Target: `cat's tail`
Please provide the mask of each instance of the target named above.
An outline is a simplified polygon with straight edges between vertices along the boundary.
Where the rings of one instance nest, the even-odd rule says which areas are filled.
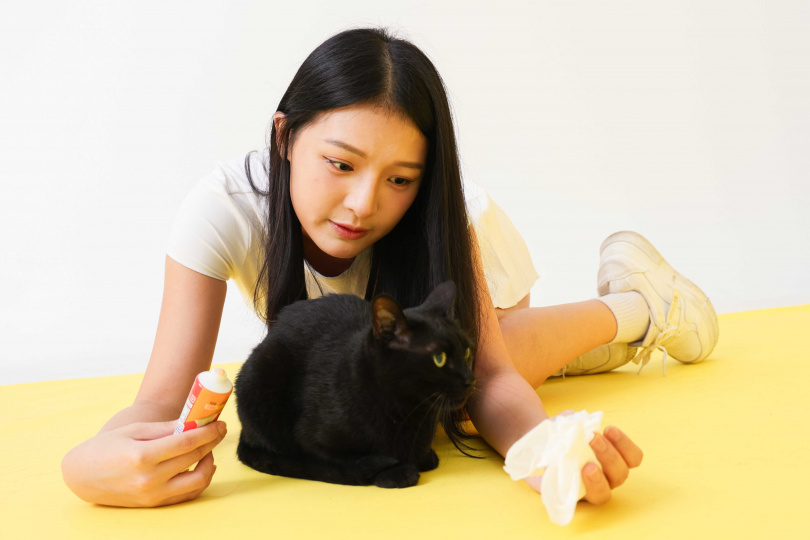
[[[381,487],[407,487],[418,482],[419,475],[415,466],[401,462],[392,456],[378,455],[365,456],[355,460],[324,460],[312,456],[283,454],[250,444],[245,438],[241,436],[237,448],[237,457],[241,462],[258,471],[268,474],[347,485],[370,485],[375,484]],[[397,478],[396,485],[381,485],[384,478],[389,483],[392,472]]]

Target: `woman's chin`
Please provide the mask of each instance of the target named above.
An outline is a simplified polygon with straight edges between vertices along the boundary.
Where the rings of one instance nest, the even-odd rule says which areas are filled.
[[[368,242],[346,241],[338,240],[327,245],[327,249],[322,249],[323,252],[329,256],[338,259],[352,259],[368,247]]]

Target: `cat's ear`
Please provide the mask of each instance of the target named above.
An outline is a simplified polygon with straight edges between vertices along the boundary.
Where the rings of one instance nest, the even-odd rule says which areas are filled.
[[[441,283],[434,289],[423,303],[421,307],[425,310],[435,313],[441,316],[446,316],[452,305],[456,288],[453,281],[446,281]]]
[[[373,329],[375,337],[388,341],[394,340],[404,344],[408,344],[412,336],[405,316],[400,307],[394,298],[386,294],[380,294],[373,299],[372,304]]]

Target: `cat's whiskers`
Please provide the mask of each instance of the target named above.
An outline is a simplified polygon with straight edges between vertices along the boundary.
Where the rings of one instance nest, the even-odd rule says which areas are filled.
[[[427,401],[435,397],[438,398],[440,393],[434,392],[421,401],[399,422],[399,426],[393,440],[399,440],[399,436],[403,427],[407,426],[407,419],[423,405]],[[407,453],[411,454],[416,441],[416,437],[411,437],[411,447]],[[416,430],[417,434],[421,425],[425,418],[423,418]],[[432,405],[426,409],[428,414],[433,406]]]
[[[426,410],[424,415],[419,424],[416,431],[418,434],[426,418],[430,415],[431,411],[436,411],[436,415],[437,421],[441,410],[441,406],[436,407],[437,402],[441,405],[444,403],[441,403],[445,398],[443,394],[439,392],[434,392],[430,397],[436,396],[431,404]],[[414,446],[416,442],[416,436],[412,440],[411,448],[409,450],[409,454],[412,453]]]
[[[400,421],[400,429],[405,425],[408,418],[422,406],[426,402],[434,397],[439,395],[439,392],[435,392],[428,396],[416,405],[408,414],[407,416]],[[429,412],[432,406],[427,408]]]

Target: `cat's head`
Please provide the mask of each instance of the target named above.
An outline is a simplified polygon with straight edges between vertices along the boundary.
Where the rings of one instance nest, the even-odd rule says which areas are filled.
[[[438,285],[421,305],[403,310],[393,297],[385,294],[377,295],[372,301],[372,333],[379,367],[390,385],[397,390],[419,399],[426,399],[435,394],[438,405],[447,410],[460,408],[470,396],[475,380],[473,372],[475,349],[468,336],[454,319],[449,316],[455,293],[455,285],[451,280]]]

